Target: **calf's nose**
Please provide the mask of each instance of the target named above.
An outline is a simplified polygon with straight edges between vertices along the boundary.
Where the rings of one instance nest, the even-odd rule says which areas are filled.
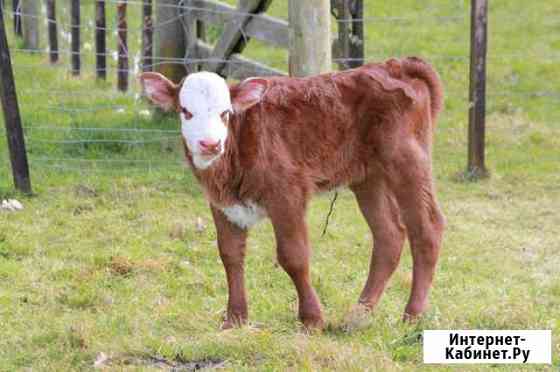
[[[205,153],[215,154],[221,151],[221,140],[216,141],[205,139],[207,140],[203,140],[199,141],[199,146],[202,152]]]

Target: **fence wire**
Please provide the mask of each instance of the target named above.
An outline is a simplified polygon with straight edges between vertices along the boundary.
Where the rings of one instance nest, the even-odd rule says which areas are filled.
[[[144,30],[140,16],[144,3],[140,1],[125,1],[131,7],[128,17],[128,56],[132,65],[127,69],[118,69],[118,32],[124,30],[116,26],[116,5],[121,1],[105,0],[106,4],[114,4],[112,8],[107,7],[107,25],[101,29],[95,25],[94,1],[90,7],[83,6],[81,30],[83,43],[79,52],[71,51],[71,29],[77,27],[69,22],[69,8],[65,5],[57,7],[57,23],[59,38],[59,64],[48,63],[49,48],[43,45],[38,49],[25,48],[14,34],[10,35],[11,54],[31,166],[61,171],[101,173],[122,170],[140,172],[160,169],[182,171],[180,149],[180,133],[174,118],[160,120],[143,98],[137,84],[132,84],[130,90],[124,93],[116,91],[117,72],[127,71],[134,75],[144,68],[154,69],[164,65],[185,65],[212,63],[236,64],[241,62],[228,59],[204,58],[168,58],[153,56],[151,64],[143,66],[141,41]],[[448,97],[454,97],[452,104],[461,105],[466,115],[468,107],[468,72],[470,57],[468,53],[468,27],[464,36],[455,46],[452,53],[418,53],[438,66],[444,66]],[[560,100],[560,91],[546,87],[535,89],[517,88],[515,80],[520,77],[509,76],[510,81],[495,81],[489,78],[488,91],[489,103],[503,110],[513,112],[535,100],[544,100],[546,105],[557,105]],[[451,23],[468,26],[469,14],[467,7],[462,7],[460,13],[442,16],[437,9],[406,16],[368,16],[338,22],[363,22],[365,27],[372,24],[382,29],[394,23],[402,27],[422,22]],[[488,64],[521,63],[531,60],[542,65],[557,64],[560,59],[560,54],[541,55],[536,48],[532,54],[512,47],[508,52],[495,53],[489,48]],[[147,26],[155,33],[159,29],[182,19],[181,13],[192,11],[213,13],[231,17],[255,16],[235,9],[223,10],[191,6],[186,2],[180,5],[164,4],[159,6],[177,9],[178,16]],[[44,26],[53,22],[47,18],[44,3],[41,14],[31,15],[4,9],[6,30],[16,15],[38,19]],[[105,30],[107,34],[107,45],[114,45],[115,49],[108,48],[105,53],[96,53],[93,40],[95,30]],[[271,56],[265,62],[287,71],[287,51],[278,51],[271,47]],[[439,130],[450,132],[450,140],[466,144],[466,133],[462,127],[440,125]],[[97,55],[107,57],[107,82],[95,81]],[[391,53],[370,48],[364,60],[382,60],[401,50],[395,45]],[[81,78],[71,78],[70,58],[77,54],[82,57]],[[334,63],[356,61],[356,58],[333,58]],[[512,15],[499,21],[520,21],[520,16]],[[556,26],[559,22],[547,20],[548,26]],[[413,39],[415,28],[409,27]],[[216,34],[219,28],[209,29]]]

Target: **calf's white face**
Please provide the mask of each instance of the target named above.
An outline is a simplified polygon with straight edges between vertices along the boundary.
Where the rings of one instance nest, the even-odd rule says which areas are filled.
[[[192,156],[195,167],[202,169],[209,167],[215,160],[223,154],[228,132],[227,126],[229,117],[233,110],[229,89],[224,79],[216,74],[207,72],[192,73],[185,79],[179,92],[179,108],[182,134]]]
[[[228,134],[229,119],[232,114],[244,111],[259,102],[265,94],[268,84],[266,80],[258,78],[247,79],[232,90],[234,92],[233,99],[230,93],[230,89],[224,79],[215,73],[207,72],[199,72],[188,75],[180,85],[176,85],[159,73],[147,72],[138,76],[148,98],[157,105],[167,111],[174,110],[180,114],[181,132],[185,142],[192,156],[194,166],[198,169],[205,169],[209,167],[224,153]]]

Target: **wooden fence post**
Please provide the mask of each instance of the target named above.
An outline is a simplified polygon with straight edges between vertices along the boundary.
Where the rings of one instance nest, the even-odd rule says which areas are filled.
[[[335,59],[338,60],[339,69],[344,70],[350,68],[349,63],[351,35],[351,26],[352,18],[349,7],[349,0],[334,0],[331,2],[332,6],[331,11],[337,20],[338,26],[338,35],[333,44],[333,54]]]
[[[183,63],[179,62],[184,59],[186,45],[184,31],[179,15],[178,1],[174,0],[156,0],[156,23],[154,60],[156,63],[156,71],[161,73],[173,81],[177,83],[187,74]]]
[[[106,23],[105,0],[97,0],[96,3],[96,29],[95,33],[96,55],[96,75],[98,79],[106,80],[106,75],[107,71],[106,66],[107,57],[106,48]]]
[[[46,5],[47,9],[48,29],[49,50],[50,62],[52,63],[56,63],[59,57],[58,52],[58,39],[56,17],[56,0],[47,0]]]
[[[129,67],[127,37],[127,28],[126,13],[127,5],[126,1],[119,1],[117,8],[117,23],[118,33],[117,37],[118,61],[118,69],[117,73],[118,81],[118,91],[126,92],[128,88],[128,71]]]
[[[81,65],[80,56],[80,0],[71,0],[71,37],[72,71],[72,75],[76,76],[80,75],[80,69]]]
[[[16,35],[21,37],[23,34],[22,30],[21,11],[21,1],[19,0],[12,0],[12,7],[14,16],[13,19],[14,28],[14,32]]]
[[[478,178],[487,176],[487,170],[485,164],[485,111],[486,89],[486,65],[487,43],[487,0],[471,0],[471,48],[470,71],[469,114],[468,149],[468,163],[467,170],[469,177]]]
[[[350,8],[353,20],[352,25],[352,36],[350,52],[350,57],[351,59],[349,64],[351,68],[357,67],[363,65],[364,61],[364,45],[365,45],[363,21],[363,0],[354,0]]]
[[[23,33],[24,49],[35,50],[39,49],[39,4],[39,0],[21,0],[21,14],[22,21]]]
[[[193,62],[193,59],[199,58],[197,51],[198,33],[198,22],[192,15],[192,11],[184,11],[183,14],[183,21],[185,37],[185,67],[187,75],[192,73],[198,71],[202,65],[198,63]]]
[[[306,76],[320,73],[330,71],[332,67],[331,27],[330,22],[331,17],[329,0],[289,0],[290,45],[289,70],[291,76]]]
[[[153,31],[152,8],[152,0],[143,0],[143,28],[142,49],[143,53],[142,70],[144,72],[152,71],[153,57]]]
[[[341,70],[357,67],[363,64],[364,56],[363,10],[363,0],[332,0],[332,10],[338,22],[338,36],[333,45],[333,52],[338,60],[339,68]]]
[[[32,193],[31,186],[28,163],[18,103],[10,56],[3,17],[3,8],[0,7],[0,98],[4,115],[5,126],[14,183],[17,189],[28,194]]]

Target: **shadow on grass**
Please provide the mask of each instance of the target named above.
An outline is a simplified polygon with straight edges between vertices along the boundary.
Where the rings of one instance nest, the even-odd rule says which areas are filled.
[[[214,369],[223,368],[226,362],[225,360],[214,358],[210,358],[198,360],[187,360],[177,355],[172,359],[168,359],[161,356],[157,356],[145,354],[132,354],[110,357],[101,352],[97,357],[93,365],[97,368],[125,366],[135,367],[154,368],[165,370],[180,371],[194,371],[206,369]]]

